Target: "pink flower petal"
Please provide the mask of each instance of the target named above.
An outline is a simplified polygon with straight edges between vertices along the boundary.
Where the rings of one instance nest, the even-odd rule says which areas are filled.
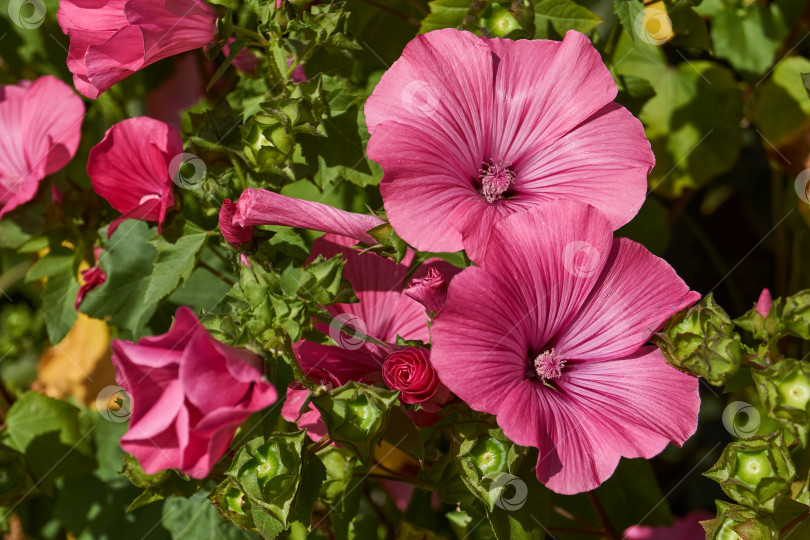
[[[569,358],[590,359],[616,358],[631,353],[648,341],[652,334],[660,329],[669,317],[699,300],[701,295],[690,290],[667,262],[653,255],[638,243],[623,238],[615,240],[602,277],[584,307],[555,339],[555,346],[558,352]]]

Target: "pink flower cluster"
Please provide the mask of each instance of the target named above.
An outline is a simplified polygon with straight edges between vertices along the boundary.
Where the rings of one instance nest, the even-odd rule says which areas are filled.
[[[695,432],[700,401],[696,379],[669,367],[659,349],[646,343],[671,315],[699,300],[668,264],[633,241],[613,238],[613,231],[633,218],[646,197],[646,177],[655,162],[640,122],[613,101],[618,90],[588,38],[572,30],[562,42],[489,39],[454,30],[440,30],[417,36],[383,77],[366,103],[370,157],[383,165],[381,190],[388,220],[400,236],[417,249],[436,252],[464,250],[476,265],[460,271],[421,266],[407,290],[401,292],[404,270],[376,255],[348,250],[352,243],[376,244],[367,231],[383,220],[259,190],[247,190],[236,204],[225,203],[219,220],[226,239],[238,248],[253,226],[268,224],[307,228],[332,233],[317,242],[313,254],[344,253],[347,274],[361,303],[329,308],[332,315],[350,314],[355,324],[333,337],[338,347],[299,342],[294,350],[302,367],[316,379],[332,386],[351,380],[381,382],[400,391],[400,401],[438,411],[445,395],[454,394],[474,409],[493,414],[506,435],[519,444],[538,447],[537,478],[556,493],[571,494],[594,489],[612,474],[621,457],[653,457],[671,442],[682,444]],[[316,438],[325,434],[315,409],[301,410],[306,391],[290,387],[283,416],[296,421]],[[393,347],[394,335],[433,343],[431,349]],[[359,332],[375,339],[370,342],[344,339]],[[427,310],[417,312],[405,300],[420,301]]]
[[[318,326],[336,345],[299,341],[292,347],[297,360],[312,381],[331,388],[354,380],[395,389],[417,425],[434,423],[444,406],[458,397],[475,410],[491,414],[508,437],[520,445],[538,447],[537,478],[556,493],[572,494],[595,488],[611,475],[621,457],[653,457],[671,442],[682,444],[695,432],[700,401],[696,379],[671,368],[649,339],[671,315],[699,299],[668,264],[633,241],[612,238],[615,230],[632,219],[644,201],[654,158],[640,122],[614,101],[618,89],[588,38],[571,30],[562,41],[489,39],[449,28],[417,36],[381,80],[365,104],[369,156],[383,167],[381,191],[388,222],[409,245],[424,252],[464,251],[474,264],[462,270],[434,257],[412,269],[416,254],[409,248],[401,262],[351,248],[355,243],[377,244],[369,231],[387,221],[257,189],[246,189],[236,201],[224,200],[218,221],[223,238],[237,249],[250,249],[256,225],[285,225],[327,232],[315,243],[310,257],[342,255],[359,303],[326,306],[334,322]],[[276,401],[276,391],[263,377],[259,356],[215,341],[188,308],[179,308],[170,332],[131,343],[116,339],[113,348],[119,383],[133,398],[132,422],[121,444],[150,472],[173,466],[195,477],[206,477],[248,415]],[[93,99],[128,75],[160,59],[211,44],[215,39],[217,13],[201,0],[63,0],[58,21],[71,40],[68,61],[77,91]],[[0,216],[33,198],[43,177],[65,166],[77,150],[83,107],[79,98],[52,76],[0,89]],[[178,130],[153,118],[138,117],[115,124],[91,151],[86,169],[96,192],[122,215],[108,226],[108,237],[125,218],[157,222],[159,232],[175,200],[174,183],[185,154]],[[307,391],[297,383],[289,386],[282,414],[318,439],[327,434],[318,412],[306,403]],[[106,279],[100,267],[85,272],[81,297]],[[242,70],[255,69],[255,58],[242,57]],[[43,114],[47,103],[58,103],[59,114]],[[422,342],[425,346],[403,346],[401,340]]]

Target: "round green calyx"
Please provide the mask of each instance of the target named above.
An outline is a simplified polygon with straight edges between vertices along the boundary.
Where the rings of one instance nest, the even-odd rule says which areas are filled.
[[[505,5],[495,3],[491,3],[485,10],[482,15],[482,21],[483,25],[490,33],[493,37],[504,37],[514,31],[522,29],[518,21]]]
[[[779,394],[779,404],[788,407],[805,410],[810,399],[810,381],[806,375],[797,367],[781,383],[777,383],[777,387]]]
[[[379,411],[370,404],[366,396],[361,395],[356,398],[345,402],[346,408],[346,420],[352,420],[361,430],[371,430],[379,415]]]
[[[491,477],[500,472],[506,471],[508,448],[505,443],[493,438],[486,438],[478,441],[469,452],[468,456],[481,474],[483,476]]]
[[[767,450],[751,451],[738,452],[736,455],[736,465],[733,476],[734,478],[743,482],[753,488],[757,486],[761,480],[774,475],[774,470],[771,464]]]

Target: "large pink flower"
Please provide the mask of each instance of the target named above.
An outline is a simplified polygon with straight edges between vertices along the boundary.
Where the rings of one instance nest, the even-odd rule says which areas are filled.
[[[230,206],[232,202],[224,203],[220,213],[220,223],[230,215],[233,225],[243,229],[259,225],[279,225],[316,230],[355,239],[373,245],[378,242],[365,232],[386,222],[382,219],[372,216],[344,211],[321,203],[292,198],[268,190],[251,188],[245,190],[238,199],[235,210]],[[228,236],[224,238],[232,243]]]
[[[117,374],[116,380],[131,398],[130,430],[120,439],[123,449],[136,457],[146,473],[152,474],[162,469],[176,468],[195,478],[204,478],[227,449],[237,429],[251,414],[272,404],[278,398],[275,389],[262,378],[262,359],[250,352],[225,345],[211,337],[188,307],[177,309],[175,321],[167,334],[139,339],[138,344],[117,339],[112,342],[113,360]]]
[[[22,81],[17,85],[0,86],[0,216],[29,201],[35,196],[40,182],[46,175],[54,173],[66,165],[73,157],[79,144],[84,108],[82,101],[69,86],[53,76],[44,76],[33,82]]]
[[[467,268],[450,282],[447,301],[434,323],[431,359],[442,381],[473,409],[494,414],[505,434],[518,444],[540,448],[536,477],[556,493],[571,494],[595,488],[612,474],[621,456],[652,458],[671,441],[681,445],[696,430],[699,405],[698,380],[669,366],[656,346],[643,346],[673,313],[695,302],[700,296],[692,292],[665,261],[652,255],[641,245],[626,239],[612,239],[612,223],[593,207],[570,201],[554,201],[501,220],[495,226],[483,266]]]
[[[200,0],[61,0],[57,16],[61,29],[71,38],[67,66],[73,74],[76,89],[84,95],[94,99],[116,83],[144,67],[164,58],[207,45],[215,39],[217,14],[207,3]]]
[[[182,154],[183,146],[179,133],[172,127],[160,121],[145,117],[136,117],[122,121],[108,129],[103,140],[91,149],[88,158],[87,171],[95,191],[109,202],[113,208],[124,213],[108,227],[108,238],[124,220],[135,218],[158,223],[160,229],[168,208],[174,204],[170,166],[175,158]]]
[[[428,318],[422,305],[402,293],[414,254],[409,250],[401,264],[369,252],[363,254],[349,247],[355,243],[352,239],[335,235],[327,235],[316,240],[310,260],[319,255],[329,258],[341,252],[346,262],[344,277],[352,284],[359,303],[326,305],[327,311],[336,319],[329,327],[321,326],[322,331],[329,334],[339,345],[333,346],[300,341],[292,346],[300,366],[315,380],[331,382],[332,387],[342,385],[351,380],[373,383],[383,383],[383,365],[391,354],[404,349],[395,345],[397,335],[407,340],[429,341]],[[318,411],[311,406],[299,417],[300,410],[308,392],[293,384],[288,390],[287,400],[282,408],[282,416],[289,421],[298,421],[299,427],[306,427],[310,436],[317,440],[326,433]],[[459,270],[440,259],[429,259],[414,272],[416,277],[425,276],[433,268],[439,269],[448,279]],[[446,401],[448,395],[436,385],[425,400],[437,397]],[[422,375],[434,369],[428,364],[419,367]],[[363,341],[367,336],[384,344]]]
[[[421,251],[456,251],[465,248],[473,261],[481,261],[494,223],[508,215],[554,199],[571,199],[594,205],[607,215],[614,230],[632,219],[644,201],[647,176],[655,161],[641,123],[622,107],[612,102],[617,92],[612,76],[586,36],[571,30],[562,42],[544,40],[520,41],[480,38],[468,32],[446,29],[419,35],[407,45],[402,55],[384,75],[364,106],[369,133],[368,156],[383,166],[382,194],[389,221],[404,240]]]

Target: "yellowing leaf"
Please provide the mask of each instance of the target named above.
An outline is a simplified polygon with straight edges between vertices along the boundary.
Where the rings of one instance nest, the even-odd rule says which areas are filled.
[[[106,323],[79,313],[76,322],[62,341],[46,350],[40,359],[38,367],[38,378],[31,386],[51,397],[59,399],[72,395],[79,401],[89,405],[94,403],[99,392],[104,388],[115,384],[115,371],[111,362],[110,339],[110,332]]]

